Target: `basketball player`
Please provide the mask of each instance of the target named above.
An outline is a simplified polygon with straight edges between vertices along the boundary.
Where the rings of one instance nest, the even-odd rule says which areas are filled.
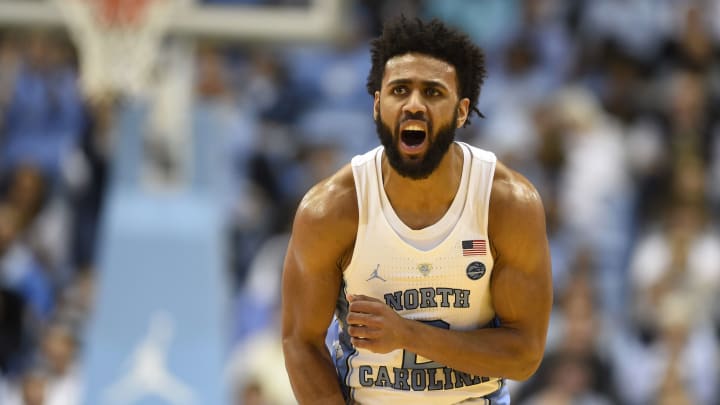
[[[372,42],[372,66],[366,85],[375,102],[373,114],[382,146],[352,159],[351,163],[309,191],[298,208],[286,258],[283,280],[282,324],[286,365],[297,400],[303,404],[508,404],[510,399],[503,379],[524,380],[534,373],[543,355],[552,299],[551,274],[543,206],[536,190],[525,178],[495,160],[494,154],[454,140],[454,130],[467,124],[476,106],[484,74],[483,53],[464,35],[435,20],[429,23],[401,18],[385,25],[382,35]]]

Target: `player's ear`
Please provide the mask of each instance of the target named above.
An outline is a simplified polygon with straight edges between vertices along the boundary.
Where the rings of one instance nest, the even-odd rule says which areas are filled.
[[[373,117],[376,122],[379,116],[379,105],[380,93],[379,91],[375,91],[374,96],[373,113]]]
[[[457,111],[457,128],[462,128],[465,123],[468,117],[470,100],[467,98],[463,98],[458,102]]]

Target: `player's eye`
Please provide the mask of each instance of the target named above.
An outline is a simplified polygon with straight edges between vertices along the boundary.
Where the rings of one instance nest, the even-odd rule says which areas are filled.
[[[428,88],[425,90],[425,94],[430,97],[436,97],[440,95],[441,95],[440,91],[435,88]]]
[[[392,89],[392,93],[395,95],[402,95],[407,94],[407,88],[404,86],[397,86]]]

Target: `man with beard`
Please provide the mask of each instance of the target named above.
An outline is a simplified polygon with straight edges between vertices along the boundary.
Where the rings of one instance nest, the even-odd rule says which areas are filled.
[[[466,125],[471,111],[480,115],[476,105],[484,74],[483,52],[465,36],[436,20],[427,23],[401,18],[386,24],[380,37],[372,41],[372,66],[366,86],[374,99],[374,116],[382,146],[352,159],[351,163],[309,191],[298,208],[285,262],[283,281],[282,325],[285,362],[296,398],[302,404],[456,404],[510,403],[505,378],[521,380],[533,375],[543,355],[552,299],[551,274],[543,206],[536,190],[526,179],[497,161],[492,153],[454,140],[454,129]]]

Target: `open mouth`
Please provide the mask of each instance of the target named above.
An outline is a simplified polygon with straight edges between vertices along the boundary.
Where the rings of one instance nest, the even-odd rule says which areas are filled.
[[[418,147],[424,143],[426,136],[425,131],[419,130],[402,130],[401,133],[401,139],[402,143],[411,148],[415,148]]]

